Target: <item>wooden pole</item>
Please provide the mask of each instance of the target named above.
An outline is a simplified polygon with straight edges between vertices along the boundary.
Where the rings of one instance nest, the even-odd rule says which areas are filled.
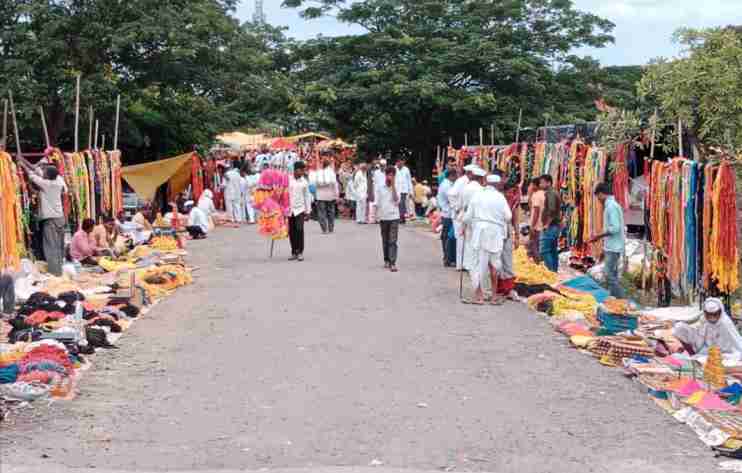
[[[101,148],[104,152],[105,151],[106,139],[106,135],[104,134],[102,134],[102,144]]]
[[[0,144],[3,150],[7,150],[7,128],[8,108],[9,104],[7,99],[3,99],[4,107],[2,129],[2,141]]]
[[[647,232],[645,227],[645,230],[643,240],[643,256],[641,272],[642,289],[646,294],[647,288],[647,278],[650,271],[647,269],[648,255],[649,249],[647,239]],[[650,153],[650,160],[653,160],[655,155],[656,139],[656,132],[658,117],[658,110],[656,107],[653,114]],[[646,197],[642,202],[642,217],[645,213],[646,203]]]
[[[115,128],[113,146],[113,150],[117,150],[118,148],[119,127],[120,119],[120,113],[121,97],[119,94],[117,97],[116,113],[115,122]]]
[[[468,133],[465,133],[464,136],[464,146],[467,147],[468,147]]]
[[[678,119],[678,135],[679,151],[679,155],[680,157],[684,157],[683,143],[683,136],[682,119]]]
[[[94,149],[98,149],[98,138],[99,124],[99,120],[96,119],[95,121],[94,144]]]
[[[50,148],[51,147],[49,135],[45,117],[45,114],[43,106],[40,106],[39,108],[42,124],[43,131],[45,140],[46,148]]]
[[[75,131],[74,144],[75,152],[79,152],[79,124],[80,102],[80,89],[81,75],[78,74],[76,81],[76,94],[75,117]]]
[[[655,108],[653,118],[652,129],[651,142],[650,155],[650,159],[653,159],[655,155],[656,135],[656,130],[658,118],[658,110],[659,109]]]
[[[491,145],[494,146],[495,146],[495,126],[494,121],[491,125],[491,133],[490,131]]]
[[[516,139],[515,141],[517,145],[519,143],[519,139],[522,122],[522,118],[523,112],[522,107],[519,112],[518,125],[517,123]]]
[[[16,112],[13,98],[12,91],[9,91],[9,97],[11,113],[13,124],[14,130],[17,155],[19,159],[23,158],[19,134],[19,130],[17,120]]]
[[[452,137],[449,136],[449,147],[452,147]]]
[[[89,106],[89,128],[88,145],[88,149],[91,150],[93,149],[93,138],[94,114],[94,110],[92,106]]]

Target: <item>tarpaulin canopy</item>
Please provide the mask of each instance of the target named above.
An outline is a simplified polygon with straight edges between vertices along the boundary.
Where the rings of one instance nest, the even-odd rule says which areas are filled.
[[[290,141],[285,138],[278,138],[273,141],[270,146],[272,150],[296,150],[296,144]]]
[[[296,142],[312,138],[315,138],[319,140],[329,140],[330,138],[321,134],[311,132],[303,134],[287,137],[285,139],[292,142]]]
[[[172,180],[177,184],[179,183],[188,182],[191,174],[191,158],[193,153],[188,153],[173,158],[132,166],[127,166],[122,168],[122,176],[127,182],[142,199],[149,201],[153,199],[158,188],[163,184]]]
[[[325,141],[317,145],[319,149],[324,149],[339,148],[343,149],[352,148],[355,146],[346,142],[339,138],[338,139]]]
[[[270,144],[271,138],[263,134],[247,134],[240,132],[232,132],[230,133],[225,133],[217,136],[216,139],[221,142],[236,149],[253,149],[261,146]]]

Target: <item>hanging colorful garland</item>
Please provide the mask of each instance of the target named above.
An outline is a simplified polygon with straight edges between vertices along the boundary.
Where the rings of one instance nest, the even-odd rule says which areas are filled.
[[[17,168],[10,155],[0,150],[0,268],[19,268],[20,258],[26,254],[25,241],[26,229],[24,223],[22,200],[22,189],[19,184]]]
[[[739,262],[737,244],[737,216],[735,178],[734,170],[728,162],[724,161],[719,167],[717,175],[714,182],[713,201],[714,214],[712,220],[710,243],[711,274],[721,292],[729,294],[733,292],[739,287],[738,274],[738,266]]]

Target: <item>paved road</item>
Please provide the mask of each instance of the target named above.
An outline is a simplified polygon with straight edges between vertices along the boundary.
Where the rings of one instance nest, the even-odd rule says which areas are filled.
[[[663,413],[621,375],[568,348],[564,339],[553,334],[547,322],[519,305],[479,308],[460,305],[456,300],[457,275],[439,268],[438,243],[423,231],[407,228],[401,232],[400,274],[383,272],[377,227],[341,224],[336,235],[321,236],[315,224],[309,226],[307,262],[286,262],[287,243],[281,243],[275,260],[267,259],[267,243],[255,235],[255,229],[221,230],[208,240],[192,244],[192,262],[201,267],[195,283],[161,304],[127,334],[120,349],[97,357],[94,368],[84,377],[78,400],[33,408],[1,432],[2,473],[33,473],[73,471],[214,471],[260,470],[348,472],[340,467],[370,467],[379,472],[391,473],[397,469],[534,473],[587,472],[710,472],[718,463],[689,430]]]

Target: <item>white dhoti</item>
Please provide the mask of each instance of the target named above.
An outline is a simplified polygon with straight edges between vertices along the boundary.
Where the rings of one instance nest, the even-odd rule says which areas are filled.
[[[255,223],[256,216],[255,213],[255,209],[252,207],[251,198],[247,198],[249,199],[246,199],[245,206],[247,221],[251,223]]]
[[[233,222],[241,222],[240,217],[241,213],[240,209],[241,203],[241,199],[235,198],[229,199],[225,198],[225,203],[226,211],[228,218],[232,219]]]
[[[456,237],[456,269],[460,271],[464,269],[464,245],[463,226],[463,222],[456,218],[454,218],[453,221],[454,229],[454,233]]]
[[[359,223],[366,223],[367,219],[367,199],[363,199],[361,200],[356,200],[356,221]]]
[[[478,263],[478,250],[474,246],[473,235],[471,229],[466,229],[464,235],[463,239],[464,243],[463,260],[463,268],[468,271],[472,271],[477,267]]]
[[[490,252],[484,249],[479,249],[475,251],[477,258],[476,264],[472,270],[470,270],[470,274],[472,285],[475,290],[479,288],[485,290],[491,288],[491,267],[498,275],[502,270],[503,266],[502,261],[502,252]]]

